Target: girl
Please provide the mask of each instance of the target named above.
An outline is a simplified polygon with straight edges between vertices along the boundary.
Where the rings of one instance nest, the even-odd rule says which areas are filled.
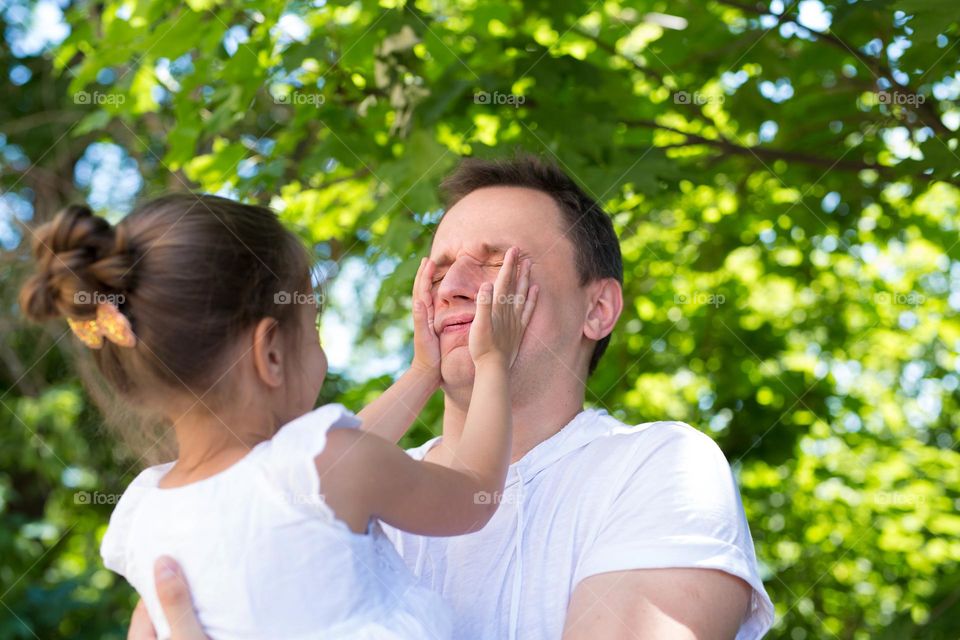
[[[414,290],[415,364],[395,385],[356,417],[336,403],[312,410],[327,368],[315,325],[317,309],[310,287],[309,254],[269,209],[212,196],[187,194],[162,197],[143,205],[114,227],[84,207],[69,207],[37,232],[34,252],[39,268],[21,291],[22,312],[36,321],[65,315],[73,331],[91,350],[101,376],[129,403],[164,416],[176,432],[178,459],[143,471],[126,490],[113,513],[100,550],[107,567],[123,575],[138,590],[160,638],[170,635],[153,587],[155,558],[167,554],[181,563],[205,631],[214,638],[424,638],[448,636],[450,619],[438,597],[418,585],[377,525],[378,520],[424,536],[458,535],[481,529],[495,511],[508,466],[511,422],[507,377],[536,302],[537,288],[529,285],[529,261],[517,265],[517,249],[509,250],[495,284],[484,283],[477,294],[474,320],[463,340],[476,366],[476,380],[466,428],[449,466],[414,461],[395,444],[439,384],[439,347],[433,320],[431,262],[422,261]]]

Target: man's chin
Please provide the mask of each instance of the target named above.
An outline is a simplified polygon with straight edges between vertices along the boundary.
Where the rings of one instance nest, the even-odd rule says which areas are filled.
[[[451,388],[456,388],[464,386],[472,386],[475,375],[475,368],[467,346],[463,345],[452,349],[441,357],[441,375],[444,387]]]

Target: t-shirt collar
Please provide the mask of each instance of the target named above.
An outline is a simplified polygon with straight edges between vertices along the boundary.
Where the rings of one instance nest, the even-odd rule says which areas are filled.
[[[577,450],[610,431],[608,411],[601,409],[585,409],[579,413],[568,423],[552,436],[537,445],[519,460],[510,466],[507,477],[506,486],[514,485],[521,477],[526,484],[541,471],[572,452]]]

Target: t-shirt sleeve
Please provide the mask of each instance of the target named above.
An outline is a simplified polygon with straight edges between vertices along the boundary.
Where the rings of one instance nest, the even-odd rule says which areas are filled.
[[[106,568],[126,577],[126,550],[129,524],[123,513],[116,508],[104,533],[100,547],[100,555]],[[122,504],[122,499],[118,506]]]
[[[105,567],[129,579],[127,562],[130,549],[130,531],[140,503],[145,493],[145,489],[139,485],[143,474],[154,473],[154,469],[147,469],[127,488],[116,505],[111,515],[108,526],[103,535],[100,547],[100,553]]]
[[[317,506],[322,505],[320,481],[314,459],[324,450],[329,430],[336,428],[358,428],[362,421],[340,404],[328,404],[306,414],[281,427],[271,440],[267,458],[267,472],[273,483],[283,494],[284,499],[292,505],[302,507],[307,511],[316,512]]]
[[[772,624],[773,610],[758,573],[755,552],[736,483],[729,465],[721,450],[708,436],[682,423],[656,423],[636,435],[637,442],[625,468],[613,480],[612,499],[591,543],[586,544],[574,577],[574,585],[591,575],[627,570],[669,568],[699,568],[720,570],[742,579],[753,588],[750,619],[737,638],[759,637]]]

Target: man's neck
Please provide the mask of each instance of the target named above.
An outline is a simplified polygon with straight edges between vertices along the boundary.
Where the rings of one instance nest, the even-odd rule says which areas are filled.
[[[512,411],[513,429],[511,451],[511,463],[515,463],[526,455],[531,450],[557,433],[583,410],[584,392],[581,386],[579,393],[571,392],[552,394],[540,394],[537,401],[526,401],[519,407],[515,401]],[[467,407],[454,402],[445,394],[442,431],[444,448],[451,452],[456,446],[464,429]]]

